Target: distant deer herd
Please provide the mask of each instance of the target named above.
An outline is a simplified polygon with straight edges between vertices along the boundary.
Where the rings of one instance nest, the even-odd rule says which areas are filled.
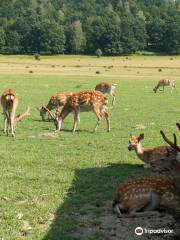
[[[151,169],[159,174],[165,173],[165,177],[160,175],[139,177],[123,183],[118,187],[113,204],[113,209],[120,217],[125,216],[134,216],[143,214],[148,211],[158,210],[160,207],[169,208],[176,208],[180,207],[180,146],[177,145],[177,139],[175,134],[173,134],[174,141],[169,140],[163,131],[161,129],[160,133],[163,139],[168,145],[151,148],[144,148],[141,143],[144,138],[144,132],[137,136],[130,135],[128,150],[130,151],[134,150],[138,158],[144,163],[144,167]],[[112,96],[112,105],[114,105],[116,100],[115,89],[117,84],[103,82],[96,85],[95,90],[80,91],[76,93],[68,92],[63,92],[53,95],[46,106],[42,106],[39,110],[43,122],[48,114],[48,120],[52,119],[54,123],[56,130],[60,131],[63,122],[71,111],[74,115],[74,121],[72,131],[75,132],[80,121],[80,112],[93,112],[97,118],[97,122],[92,132],[96,132],[100,124],[103,117],[106,119],[108,133],[110,130],[110,119],[107,110],[108,98],[103,94],[108,94]],[[29,115],[30,110],[29,106],[23,114],[16,115],[19,100],[15,91],[11,89],[8,89],[1,94],[1,104],[3,109],[4,119],[4,132],[9,136],[9,128],[13,137],[15,136],[16,127],[17,123],[25,117]],[[171,86],[171,91],[176,90],[175,81],[169,78],[164,78],[159,81],[153,90],[156,93],[162,86],[163,92],[165,86]],[[56,109],[55,116],[51,111]],[[180,125],[178,122],[177,126],[180,131]]]

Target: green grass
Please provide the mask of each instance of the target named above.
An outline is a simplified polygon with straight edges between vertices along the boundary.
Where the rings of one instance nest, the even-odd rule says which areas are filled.
[[[137,175],[150,174],[141,167],[141,161],[137,159],[134,153],[127,150],[129,133],[138,134],[142,131],[131,128],[137,124],[146,125],[144,145],[148,147],[165,144],[159,134],[160,129],[164,129],[169,136],[176,130],[175,123],[179,121],[179,115],[180,109],[179,105],[180,91],[172,95],[167,88],[165,93],[160,92],[156,94],[152,92],[155,82],[151,80],[151,73],[158,81],[159,75],[157,70],[150,69],[148,74],[142,78],[136,75],[137,69],[133,73],[116,76],[111,75],[103,76],[81,76],[77,74],[73,76],[22,74],[17,73],[11,74],[7,72],[0,75],[1,91],[10,87],[16,89],[20,99],[18,112],[22,112],[27,106],[31,107],[31,116],[19,123],[17,127],[17,133],[15,138],[5,136],[3,132],[3,116],[1,116],[1,128],[0,137],[1,141],[0,154],[1,175],[0,180],[0,204],[1,208],[0,215],[0,238],[13,240],[17,239],[48,240],[66,240],[81,239],[76,234],[80,226],[85,223],[81,220],[82,216],[89,216],[89,224],[95,225],[99,223],[98,217],[103,213],[107,202],[113,199],[114,192],[119,183],[126,179]],[[63,130],[56,139],[42,135],[54,130],[53,122],[41,122],[36,108],[47,102],[51,95],[59,91],[78,91],[86,89],[94,89],[95,84],[101,81],[118,82],[117,93],[117,101],[114,109],[109,109],[111,120],[111,132],[107,134],[105,120],[96,134],[90,133],[96,122],[96,117],[91,113],[82,113],[79,127],[77,132],[73,134],[69,131],[72,127],[73,116],[70,114],[63,125]],[[23,221],[27,221],[33,229],[24,237],[21,230]],[[107,239],[101,233],[94,233],[89,239]],[[51,215],[56,216],[51,224]],[[177,88],[180,89],[180,82],[177,81]]]

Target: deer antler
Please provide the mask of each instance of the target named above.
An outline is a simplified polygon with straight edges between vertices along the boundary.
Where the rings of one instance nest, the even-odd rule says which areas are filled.
[[[174,143],[167,138],[162,130],[161,129],[160,133],[165,141],[166,142],[174,149],[178,151],[180,151],[180,147],[177,146],[177,139],[175,134],[173,134],[174,139]]]
[[[25,117],[29,115],[30,108],[28,106],[26,110],[26,111],[21,114],[17,115],[15,118],[15,119],[14,125],[16,126],[19,121],[20,121]]]
[[[51,112],[47,107],[43,106],[44,109],[49,113],[53,120],[55,120],[55,118]]]

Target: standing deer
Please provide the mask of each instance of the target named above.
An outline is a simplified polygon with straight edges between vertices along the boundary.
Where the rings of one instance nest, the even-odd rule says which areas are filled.
[[[98,84],[97,84],[95,88],[96,91],[99,91],[103,93],[104,94],[109,94],[113,97],[112,104],[113,106],[115,103],[116,98],[115,93],[115,89],[117,85],[118,84],[114,84],[106,82],[102,82]]]
[[[62,123],[68,115],[69,113],[73,112],[74,114],[74,122],[72,131],[75,132],[79,121],[79,116],[80,112],[84,112],[93,111],[97,117],[98,120],[95,129],[94,127],[94,131],[95,133],[97,129],[101,122],[103,115],[106,119],[107,125],[107,131],[110,131],[110,124],[109,115],[106,111],[106,109],[108,101],[107,99],[101,92],[92,90],[90,91],[82,91],[78,93],[74,93],[72,96],[67,99],[67,102],[60,113],[58,112],[55,118],[52,114],[47,108],[47,110],[51,115],[54,119],[56,130],[61,130],[61,127]]]
[[[113,208],[116,213],[121,217],[123,216],[123,213],[127,213],[128,216],[141,216],[145,214],[142,212],[157,210],[161,207],[177,209],[176,208],[180,207],[180,177],[176,177],[172,178],[165,176],[146,176],[144,177],[138,177],[136,178],[121,184],[118,188],[115,195],[115,199],[113,203]]]
[[[19,100],[14,90],[10,89],[4,91],[1,97],[1,104],[3,109],[4,119],[4,132],[8,134],[7,135],[9,134],[9,127],[10,125],[12,137],[13,136],[15,136],[15,132],[17,123],[23,118],[28,115],[30,110],[28,106],[27,110],[24,113],[20,114],[17,116],[15,116],[17,107],[18,107]]]
[[[49,111],[54,110],[52,109],[58,108],[64,106],[67,101],[67,99],[73,94],[70,92],[60,92],[62,93],[57,93],[51,97],[47,105],[46,106],[46,107],[43,106],[39,109],[38,110],[40,111],[40,115],[43,121],[45,120],[45,116],[47,112],[47,109],[49,109]],[[49,119],[49,114],[48,117]]]
[[[169,78],[163,78],[165,79],[161,79],[158,83],[153,90],[155,93],[156,93],[158,89],[159,89],[159,90],[164,92],[164,87],[166,86],[170,86],[171,88],[171,93],[173,90],[177,91],[176,88],[175,84],[175,80],[173,80]],[[160,90],[160,87],[163,87],[163,90]]]
[[[139,159],[140,159],[145,163],[144,166],[146,168],[152,167],[155,162],[161,160],[162,160],[168,157],[174,157],[175,155],[175,153],[172,147],[170,146],[160,146],[153,148],[151,148],[147,149],[143,147],[140,141],[144,139],[144,132],[137,137],[135,136],[130,136],[129,144],[128,149],[130,151],[134,150],[136,153]]]

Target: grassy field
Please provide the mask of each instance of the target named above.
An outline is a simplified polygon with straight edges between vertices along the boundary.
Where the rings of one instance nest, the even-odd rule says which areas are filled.
[[[3,116],[0,117],[1,122],[0,141],[1,139],[0,156],[1,173],[0,180],[0,239],[7,240],[24,239],[41,240],[70,240],[77,239],[100,240],[112,239],[109,233],[100,229],[102,216],[109,211],[115,190],[120,182],[137,175],[151,174],[143,169],[141,161],[136,158],[135,153],[127,151],[129,133],[138,134],[143,131],[133,128],[139,123],[146,127],[144,131],[145,135],[144,145],[148,147],[164,144],[159,133],[160,129],[164,129],[169,136],[176,130],[175,123],[179,121],[180,108],[179,104],[180,94],[180,83],[179,66],[180,57],[151,57],[137,56],[110,58],[100,58],[81,56],[66,56],[42,57],[41,61],[35,61],[32,56],[0,56],[0,80],[1,92],[7,88],[14,88],[18,93],[20,100],[18,112],[22,112],[27,106],[31,106],[31,115],[17,125],[17,133],[15,138],[5,136],[3,132]],[[54,129],[52,122],[42,122],[36,108],[47,102],[51,95],[59,91],[77,91],[94,88],[99,81],[106,81],[117,83],[117,102],[113,109],[109,109],[111,121],[111,132],[107,134],[105,120],[96,134],[90,133],[96,122],[96,117],[91,113],[82,113],[79,127],[77,133],[71,134],[73,116],[69,115],[63,126],[63,131],[59,134],[52,134]],[[170,89],[154,94],[152,90],[157,81],[166,76],[171,76],[176,80],[178,92],[171,95]]]

